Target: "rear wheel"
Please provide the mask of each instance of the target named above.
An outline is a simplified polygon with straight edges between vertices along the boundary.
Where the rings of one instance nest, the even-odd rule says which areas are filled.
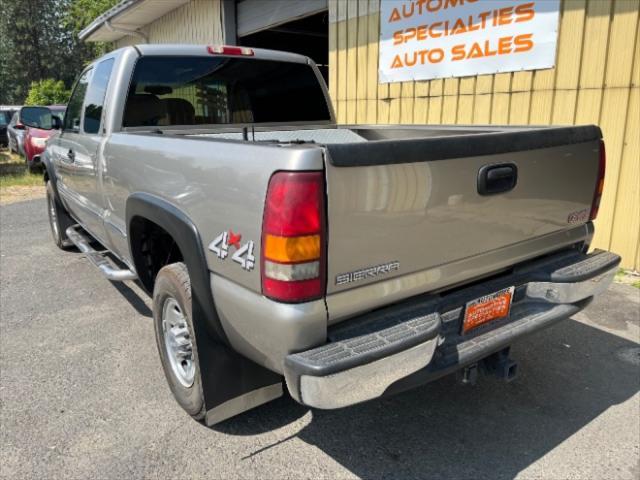
[[[187,269],[184,263],[178,262],[162,267],[156,278],[153,294],[153,312],[156,341],[165,375],[174,396],[184,410],[197,420],[203,420],[205,416],[205,408],[200,373],[199,363],[192,318],[191,286]]]
[[[66,234],[66,230],[73,222],[56,197],[50,179],[46,183],[46,190],[47,208],[51,232],[55,243],[59,248],[64,249],[72,245]]]

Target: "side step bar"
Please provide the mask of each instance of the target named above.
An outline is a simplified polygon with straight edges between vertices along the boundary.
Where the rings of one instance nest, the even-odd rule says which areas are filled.
[[[66,229],[66,234],[69,239],[86,257],[94,266],[98,268],[107,279],[111,281],[120,281],[133,280],[137,279],[136,273],[129,269],[122,269],[117,267],[107,258],[103,252],[98,252],[90,246],[91,241],[81,230],[80,225],[74,225]]]

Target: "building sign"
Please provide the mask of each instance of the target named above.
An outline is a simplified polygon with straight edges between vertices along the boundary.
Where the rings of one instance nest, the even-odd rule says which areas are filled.
[[[549,68],[554,67],[555,61],[560,0],[381,0],[381,25],[379,79],[381,83],[442,78]]]

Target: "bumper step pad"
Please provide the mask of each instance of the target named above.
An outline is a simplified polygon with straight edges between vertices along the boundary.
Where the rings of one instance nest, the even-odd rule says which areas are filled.
[[[435,349],[440,328],[440,316],[434,312],[425,314],[424,307],[392,314],[381,311],[373,314],[370,322],[355,324],[342,331],[338,330],[332,342],[317,348],[288,356],[285,361],[285,377],[290,389],[292,396],[301,403],[320,408],[337,408],[377,397],[394,382],[428,365]],[[342,395],[332,395],[337,389]]]
[[[380,359],[427,341],[436,337],[440,328],[440,319],[437,313],[418,316],[378,331],[363,332],[359,335],[330,343],[314,349],[288,356],[286,360],[287,364],[297,366],[300,372],[318,375],[326,375]],[[370,325],[371,330],[376,327],[374,325]]]
[[[338,408],[407,389],[433,380],[479,360],[510,345],[514,341],[572,315],[584,308],[594,296],[606,289],[613,279],[621,258],[609,252],[596,251],[588,255],[574,251],[566,251],[518,266],[512,273],[493,278],[444,295],[424,295],[390,307],[366,314],[329,330],[327,344],[307,351],[288,355],[285,360],[285,377],[290,394],[299,402],[317,408]],[[511,312],[507,318],[499,319],[465,334],[461,333],[461,323],[466,303],[510,286],[516,286]]]

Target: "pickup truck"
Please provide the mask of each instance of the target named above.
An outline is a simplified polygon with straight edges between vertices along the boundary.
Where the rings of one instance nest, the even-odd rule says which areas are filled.
[[[234,46],[138,45],[115,50],[86,67],[75,84],[60,132],[49,139],[42,157],[52,238],[60,248],[75,246],[111,281],[137,281],[151,297],[157,347],[167,381],[178,403],[195,419],[212,425],[281,396],[285,385],[293,399],[312,408],[334,409],[397,393],[457,371],[463,382],[474,382],[480,371],[513,380],[518,370],[508,351],[511,343],[578,312],[611,283],[621,259],[613,253],[589,249],[603,186],[606,153],[598,126],[540,127],[504,126],[337,125],[323,78],[311,59],[296,54]],[[39,129],[56,126],[45,108],[23,108],[22,122]]]

